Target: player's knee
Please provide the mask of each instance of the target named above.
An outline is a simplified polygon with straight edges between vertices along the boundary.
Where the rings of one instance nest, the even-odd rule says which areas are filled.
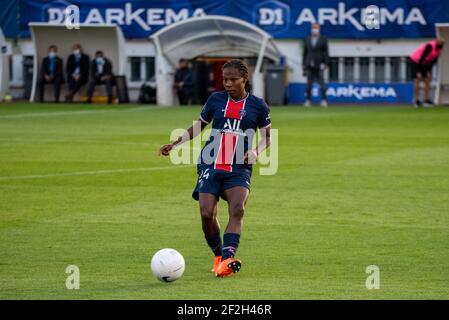
[[[200,211],[202,219],[205,220],[213,220],[215,212],[214,211],[214,207],[209,205],[201,205],[200,207]]]
[[[236,203],[232,203],[230,206],[230,215],[235,218],[243,218],[244,212],[244,203],[238,202]]]

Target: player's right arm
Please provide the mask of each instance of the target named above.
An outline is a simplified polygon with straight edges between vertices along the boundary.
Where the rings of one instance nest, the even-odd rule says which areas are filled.
[[[160,148],[159,155],[168,156],[170,151],[174,149],[176,146],[181,144],[194,138],[199,135],[202,131],[213,119],[214,112],[215,108],[214,107],[216,104],[213,103],[214,95],[213,93],[208,99],[206,103],[203,108],[198,120],[189,128],[175,141],[169,144],[164,145]]]
[[[203,129],[207,126],[207,123],[206,123],[200,119],[198,119],[193,125],[184,132],[182,136],[178,137],[178,139],[170,144],[166,144],[161,147],[159,151],[159,155],[161,155],[168,156],[170,151],[174,149],[176,146],[181,144],[194,138],[201,133]]]

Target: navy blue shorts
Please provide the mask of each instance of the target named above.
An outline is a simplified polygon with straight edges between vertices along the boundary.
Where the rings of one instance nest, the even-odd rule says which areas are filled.
[[[224,191],[233,187],[240,186],[244,187],[250,190],[250,182],[252,171],[248,169],[241,169],[235,172],[228,172],[221,170],[214,170],[213,167],[205,167],[203,166],[198,168],[198,178],[197,183],[194,190],[192,194],[193,199],[199,200],[199,193],[210,193],[215,195],[219,199],[220,197],[226,200],[223,193]]]

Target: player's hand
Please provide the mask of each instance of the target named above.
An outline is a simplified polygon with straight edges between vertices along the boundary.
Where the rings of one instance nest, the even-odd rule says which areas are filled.
[[[172,144],[166,144],[161,147],[159,151],[159,155],[168,156],[170,151],[174,148],[174,145]]]
[[[256,151],[254,150],[249,150],[245,153],[244,158],[244,162],[248,164],[255,164],[257,162],[258,156]]]

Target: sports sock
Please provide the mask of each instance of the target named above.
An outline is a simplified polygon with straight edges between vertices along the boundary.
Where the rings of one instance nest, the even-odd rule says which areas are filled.
[[[221,238],[220,233],[216,233],[218,234],[210,235],[206,235],[205,238],[209,246],[213,252],[215,256],[220,256],[222,253],[222,242]]]
[[[222,255],[222,261],[223,261],[228,258],[233,257],[235,256],[238,246],[239,246],[240,234],[234,233],[225,233],[224,236],[224,241]]]

